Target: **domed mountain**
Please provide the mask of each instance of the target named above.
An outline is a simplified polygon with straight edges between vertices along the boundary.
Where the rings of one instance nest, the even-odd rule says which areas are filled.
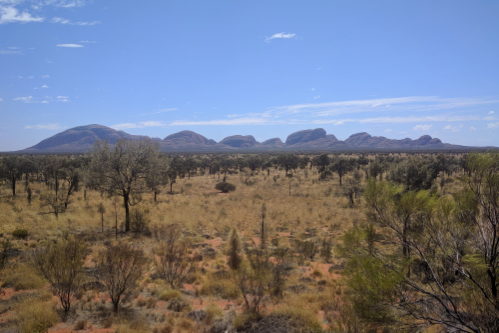
[[[223,145],[235,148],[251,148],[256,146],[259,144],[252,135],[248,135],[244,136],[240,135],[233,135],[235,136],[231,136],[224,138],[221,142],[220,140],[219,145]]]
[[[289,135],[284,143],[278,138],[269,139],[260,144],[252,135],[235,135],[227,137],[218,143],[192,131],[186,130],[169,135],[165,139],[153,138],[152,140],[159,143],[161,151],[167,152],[172,151],[229,151],[250,149],[255,150],[304,150],[327,151],[357,149],[454,149],[472,148],[443,143],[437,138],[433,138],[426,134],[415,140],[408,138],[400,140],[389,139],[382,136],[372,136],[365,132],[357,133],[352,135],[344,141],[340,141],[333,134],[326,134],[325,130],[320,128],[295,132]],[[71,128],[46,139],[35,145],[20,152],[84,152],[91,148],[96,140],[107,140],[112,145],[122,138],[133,140],[150,139],[146,136],[133,135],[104,126],[95,124]]]
[[[92,147],[95,141],[102,140],[108,140],[110,144],[114,144],[119,140],[123,138],[137,140],[148,138],[147,136],[135,136],[122,131],[118,131],[102,125],[93,124],[91,125],[75,127],[64,131],[53,136],[43,140],[39,143],[24,150],[29,151],[80,152],[86,151]]]

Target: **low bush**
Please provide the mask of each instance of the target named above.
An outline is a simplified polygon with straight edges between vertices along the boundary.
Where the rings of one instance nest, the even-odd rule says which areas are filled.
[[[161,293],[160,297],[159,297],[161,300],[168,301],[175,298],[180,298],[181,296],[181,292],[178,290],[172,289],[168,289]]]
[[[47,332],[49,328],[60,322],[60,318],[57,313],[55,307],[55,303],[51,301],[47,302],[40,299],[35,300],[29,299],[17,306],[17,319],[19,326],[21,332]]]
[[[231,191],[235,191],[236,189],[235,185],[232,184],[227,182],[220,182],[216,184],[215,189],[216,189],[223,192],[223,193],[227,193]]]
[[[29,234],[28,230],[24,229],[17,229],[12,232],[12,236],[18,239],[25,239],[27,238]]]
[[[43,287],[46,285],[46,281],[42,277],[38,275],[37,271],[31,266],[22,264],[9,267],[5,269],[1,272],[0,278],[3,282],[2,287],[10,287],[17,291],[20,290],[25,290],[38,289]]]
[[[208,296],[219,296],[225,299],[237,299],[240,295],[240,290],[234,282],[230,280],[222,280],[208,279],[202,286],[200,291],[201,295]]]

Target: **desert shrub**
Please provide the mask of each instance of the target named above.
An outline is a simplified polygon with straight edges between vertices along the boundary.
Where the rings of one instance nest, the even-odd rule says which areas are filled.
[[[113,304],[115,312],[118,312],[119,305],[123,300],[125,294],[133,292],[137,287],[137,281],[143,276],[143,272],[148,260],[142,250],[136,249],[130,245],[125,243],[118,243],[108,247],[98,254],[96,267],[98,276],[104,284]]]
[[[208,323],[212,323],[215,319],[223,317],[224,314],[222,309],[216,304],[214,303],[210,303],[205,309],[206,315],[206,319]]]
[[[192,319],[185,317],[180,317],[176,322],[176,327],[179,332],[193,332],[197,331],[195,329],[196,324],[195,323]]]
[[[209,278],[205,282],[202,286],[200,290],[201,295],[210,296],[219,296],[225,299],[237,299],[240,295],[240,291],[237,285],[232,282],[234,281]]]
[[[231,191],[235,191],[236,189],[235,185],[232,184],[227,182],[220,182],[216,184],[215,189],[216,189],[223,192],[223,193],[227,193]]]
[[[275,311],[270,314],[269,317],[279,317],[288,318],[288,322],[293,323],[295,327],[291,330],[285,332],[323,332],[321,323],[318,319],[315,311],[309,308],[306,308],[303,306],[296,305],[294,304]],[[250,331],[253,332],[259,332],[257,331]]]
[[[0,277],[3,282],[3,287],[12,287],[15,291],[21,290],[25,290],[38,289],[44,287],[46,284],[45,280],[39,275],[35,268],[29,265],[19,264],[7,268],[3,270]]]
[[[60,320],[55,308],[55,304],[51,302],[47,302],[40,299],[32,300],[34,299],[28,299],[17,306],[17,319],[19,326],[21,332],[47,332],[49,328],[57,324]]]
[[[156,272],[162,279],[169,283],[172,289],[180,288],[185,281],[192,267],[192,263],[189,263],[188,257],[189,249],[189,244],[188,240],[182,237],[180,226],[176,225],[168,225],[170,226],[158,227],[155,231],[155,235],[161,243],[156,249],[157,258],[156,263]]]
[[[25,239],[27,238],[29,234],[28,230],[24,229],[17,229],[12,232],[12,236],[18,239]]]
[[[147,333],[151,332],[151,329],[148,324],[146,319],[142,317],[138,317],[138,318],[120,325],[116,328],[116,333]]]
[[[38,248],[32,252],[32,261],[37,270],[48,280],[54,293],[59,299],[63,308],[66,313],[70,310],[71,302],[83,281],[85,277],[83,271],[83,267],[88,250],[88,245],[83,241],[75,237],[71,237],[56,243],[48,243],[43,247]]]
[[[76,322],[74,326],[74,330],[83,330],[85,329],[87,324],[86,320],[80,320]]]
[[[168,289],[161,293],[160,297],[159,297],[161,300],[168,301],[175,298],[179,298],[181,297],[181,293],[179,290],[173,289]]]
[[[181,298],[175,298],[171,300],[167,308],[175,312],[181,312],[188,311],[191,309],[191,305],[183,299]]]
[[[130,215],[130,219],[131,227],[132,231],[138,233],[144,231],[149,223],[150,222],[148,218],[147,219],[148,210],[133,209]]]
[[[0,242],[0,270],[2,270],[6,265],[8,261],[9,257],[9,255],[8,254],[12,247],[12,245],[9,240]],[[0,237],[4,235],[2,233]]]

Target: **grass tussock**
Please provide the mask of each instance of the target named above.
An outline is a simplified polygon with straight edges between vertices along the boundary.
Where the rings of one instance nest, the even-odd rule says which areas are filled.
[[[200,290],[200,294],[204,296],[219,296],[225,299],[237,299],[240,295],[240,290],[234,282],[230,280],[224,280],[226,279],[219,280],[212,278],[208,278],[202,285]]]
[[[51,300],[47,300],[47,294],[34,299],[27,299],[16,307],[17,318],[21,332],[47,332],[49,328],[60,322],[60,318],[56,310],[56,303]]]
[[[2,282],[2,287],[9,287],[14,288],[15,291],[24,290],[39,289],[45,286],[46,282],[33,267],[27,264],[21,264],[8,267],[1,271],[0,278]]]

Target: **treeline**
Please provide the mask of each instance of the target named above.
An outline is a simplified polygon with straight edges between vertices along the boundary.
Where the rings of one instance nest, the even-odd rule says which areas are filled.
[[[0,180],[10,184],[12,195],[16,196],[16,187],[23,183],[29,204],[33,194],[29,184],[33,181],[44,182],[50,191],[40,196],[41,206],[48,208],[48,213],[58,215],[68,209],[73,194],[82,186],[104,192],[111,196],[122,196],[126,215],[125,230],[130,231],[130,207],[141,200],[141,193],[154,192],[154,199],[165,186],[169,185],[169,192],[173,194],[173,187],[177,179],[207,174],[225,178],[216,188],[225,192],[236,188],[232,185],[225,182],[227,175],[243,172],[266,172],[268,176],[273,169],[281,169],[290,178],[297,169],[317,170],[319,181],[330,180],[336,175],[343,186],[345,175],[351,174],[343,191],[353,205],[355,199],[363,190],[360,184],[363,178],[386,179],[402,185],[409,190],[430,189],[436,187],[435,180],[442,174],[441,181],[445,181],[443,175],[450,176],[456,172],[466,172],[466,154],[459,157],[452,155],[416,155],[406,156],[388,154],[377,155],[373,158],[363,155],[354,155],[350,156],[330,154],[310,155],[301,155],[289,153],[273,155],[269,154],[245,154],[172,155],[160,154],[158,146],[151,141],[132,141],[122,140],[111,146],[103,141],[97,142],[88,154],[76,156],[19,156],[15,155],[5,156],[0,160]]]

